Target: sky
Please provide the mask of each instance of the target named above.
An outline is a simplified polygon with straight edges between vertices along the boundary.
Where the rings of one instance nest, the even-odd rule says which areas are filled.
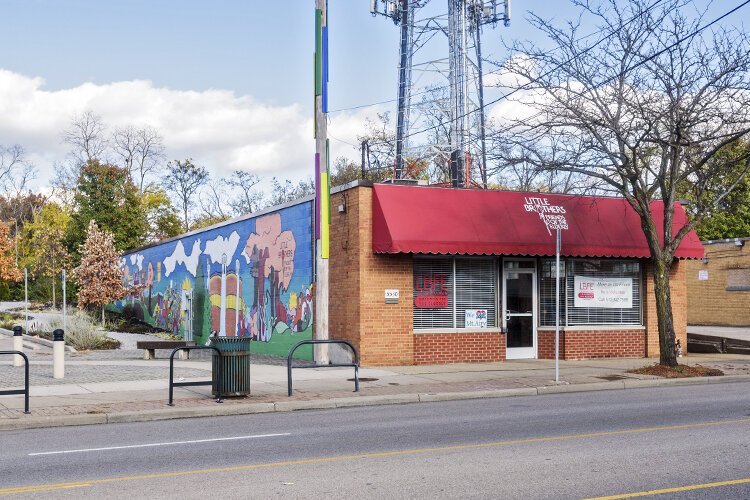
[[[200,0],[0,0],[3,24],[0,34],[0,146],[22,145],[38,171],[36,189],[48,187],[56,164],[65,160],[69,147],[61,142],[61,134],[75,116],[91,110],[110,128],[147,125],[158,129],[164,140],[168,159],[192,158],[196,164],[206,166],[214,177],[225,176],[235,169],[296,180],[313,175],[313,101],[314,1]],[[369,15],[369,0],[329,0],[330,81],[329,93],[331,156],[357,158],[356,136],[363,131],[365,118],[393,109],[397,90],[398,28],[388,19]],[[575,14],[566,0],[515,0],[511,26],[484,30],[485,55],[498,59],[505,57],[500,40],[534,38],[524,14],[529,9],[546,17],[569,18]],[[731,9],[740,1],[715,1],[710,9],[719,13]],[[750,23],[750,8],[746,8],[733,22]],[[447,11],[446,0],[431,0],[430,8]],[[374,107],[363,105],[391,101]]]

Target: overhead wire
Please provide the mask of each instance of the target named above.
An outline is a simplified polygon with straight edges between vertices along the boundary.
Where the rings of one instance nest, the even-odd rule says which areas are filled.
[[[331,110],[328,111],[328,114],[355,110],[397,102],[399,98],[393,98],[376,102]],[[584,53],[592,49],[605,40],[616,34],[623,28],[636,20],[643,13],[639,13],[605,37],[599,40],[593,45],[585,50]],[[431,87],[419,92],[411,94],[411,98],[417,96],[436,91],[448,89],[451,85],[442,85],[435,87]],[[498,68],[493,70],[482,73],[483,77],[501,73],[503,68]],[[645,10],[644,13],[648,12],[666,0],[657,0]],[[598,32],[592,32],[576,40],[576,42],[580,42],[600,33]],[[542,53],[548,55],[557,50],[557,47]],[[484,58],[485,61],[492,64],[491,60]]]

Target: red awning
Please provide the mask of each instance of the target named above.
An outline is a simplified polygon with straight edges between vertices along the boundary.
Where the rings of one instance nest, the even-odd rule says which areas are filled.
[[[574,257],[646,257],[650,255],[638,216],[625,200],[620,198],[459,189],[375,184],[373,199],[373,252],[378,253],[399,253],[550,256],[555,254],[555,226],[562,226],[562,255]],[[703,258],[703,248],[695,232],[691,231],[685,238],[676,253],[677,258]],[[681,205],[675,204],[674,233],[687,222],[686,213]],[[663,218],[663,203],[655,200],[651,206],[657,228],[661,230]]]

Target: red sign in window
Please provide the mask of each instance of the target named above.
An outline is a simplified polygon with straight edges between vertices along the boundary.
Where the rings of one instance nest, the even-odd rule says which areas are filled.
[[[416,308],[446,308],[449,304],[447,295],[426,295],[424,296],[416,296],[414,304]]]

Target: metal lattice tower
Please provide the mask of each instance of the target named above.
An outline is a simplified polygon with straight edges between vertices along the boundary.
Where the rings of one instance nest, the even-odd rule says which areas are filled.
[[[450,166],[450,177],[453,187],[468,186],[476,170],[481,174],[482,185],[486,187],[485,121],[482,70],[481,31],[484,25],[496,26],[502,20],[507,27],[510,19],[510,0],[447,0],[448,13],[429,13],[426,8],[431,0],[371,0],[370,10],[373,16],[381,15],[389,18],[400,27],[398,97],[397,104],[396,151],[394,178],[399,179],[409,175],[409,160],[422,160]],[[447,57],[438,42],[447,38]],[[423,96],[419,102],[411,101],[416,96]],[[478,165],[474,165],[474,157],[479,158]],[[430,134],[431,130],[443,131]],[[415,72],[419,76],[413,81]]]

